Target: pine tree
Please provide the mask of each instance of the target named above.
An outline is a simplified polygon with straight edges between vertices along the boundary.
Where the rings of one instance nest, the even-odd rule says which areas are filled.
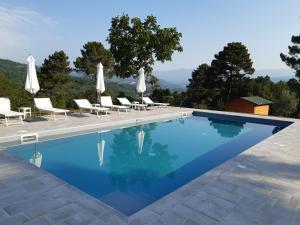
[[[212,61],[211,65],[212,69],[215,74],[216,78],[216,83],[219,85],[223,95],[224,100],[228,100],[233,97],[239,97],[234,95],[232,91],[240,85],[241,81],[246,75],[250,75],[254,73],[255,69],[251,66],[253,64],[247,49],[245,45],[240,42],[233,42],[227,44],[222,51],[215,55],[215,59]]]
[[[44,62],[41,67],[40,72],[38,75],[40,83],[41,90],[38,94],[45,97],[51,97],[54,104],[58,107],[65,107],[66,103],[67,93],[64,87],[72,78],[69,74],[71,70],[69,66],[70,62],[68,57],[64,51],[55,51],[53,54],[48,56],[48,58],[44,59]]]
[[[289,50],[288,55],[281,53],[280,56],[282,61],[286,63],[286,65],[295,70],[295,75],[298,80],[296,83],[294,80],[293,85],[293,90],[296,91],[296,94],[299,100],[297,110],[297,114],[299,114],[300,112],[300,35],[296,36],[292,36],[291,40],[292,44],[293,45],[288,46],[288,47]],[[292,82],[293,81],[290,81],[290,85]]]
[[[88,42],[84,45],[82,50],[81,51],[81,57],[77,57],[75,61],[74,62],[75,67],[79,70],[84,72],[88,75],[96,75],[97,68],[97,64],[101,62],[104,67],[104,74],[107,75],[113,75],[114,71],[114,60],[112,55],[108,49],[104,48],[103,44],[100,42],[92,41],[94,42]]]
[[[291,41],[294,44],[289,46],[288,47],[289,50],[288,55],[286,55],[282,53],[280,55],[282,61],[286,63],[286,65],[290,67],[295,70],[295,75],[300,81],[300,35],[296,36],[292,36]]]

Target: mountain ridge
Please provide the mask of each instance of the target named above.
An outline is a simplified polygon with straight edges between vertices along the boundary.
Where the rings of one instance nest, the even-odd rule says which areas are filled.
[[[194,69],[189,68],[180,69],[168,70],[162,71],[156,70],[152,73],[159,79],[159,83],[162,88],[168,88],[174,91],[182,91],[186,90],[186,86],[189,82],[187,80],[191,78],[191,74]],[[17,62],[7,59],[0,59],[0,74],[4,74],[10,79],[23,83],[25,82],[26,76],[26,72],[27,68],[25,64]],[[266,75],[270,76],[272,81],[277,82],[281,80],[286,81],[294,77],[294,71],[288,68],[286,69],[266,69],[256,70],[252,77],[262,76],[266,76]],[[112,81],[121,84],[126,84],[135,85],[136,79],[130,78],[124,79],[115,77],[107,81]],[[81,74],[77,74],[72,73],[72,76],[84,76]]]

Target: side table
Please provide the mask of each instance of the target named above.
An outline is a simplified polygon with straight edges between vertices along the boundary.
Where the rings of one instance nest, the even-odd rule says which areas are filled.
[[[23,118],[24,117],[25,120],[28,115],[29,115],[30,118],[32,114],[31,113],[31,108],[29,107],[20,107],[19,106],[18,111],[23,113],[24,114]]]

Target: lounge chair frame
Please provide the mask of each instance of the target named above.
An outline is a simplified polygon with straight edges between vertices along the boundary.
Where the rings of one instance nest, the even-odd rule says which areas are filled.
[[[169,103],[164,103],[154,102],[148,97],[143,97],[142,100],[147,106],[157,106],[159,108],[164,108],[168,109],[169,105]]]
[[[131,103],[128,99],[123,97],[124,98],[117,98],[118,100],[121,104],[121,105],[133,108],[138,108],[139,112],[140,110],[141,109],[146,109],[147,105],[143,104],[139,104]]]
[[[108,114],[109,108],[102,107],[98,107],[94,106],[86,99],[74,99],[74,101],[78,107],[80,111],[80,114],[81,116],[84,110],[88,110],[91,114],[94,110],[95,111],[98,118],[100,117],[99,112],[105,112],[106,117]]]
[[[0,100],[0,115],[3,115],[5,120],[5,124],[6,126],[14,124],[18,124],[23,124],[23,118],[24,114],[20,112],[12,111],[11,108],[11,104],[9,98],[1,97]],[[14,117],[18,117],[20,121],[19,123],[18,122],[14,123],[10,123],[9,120],[11,118],[16,118]]]
[[[34,98],[34,101],[36,109],[41,113],[42,112],[50,113],[50,114],[55,122],[56,120],[56,114],[64,114],[66,120],[68,118],[67,114],[69,111],[70,110],[55,108],[53,107],[50,98]]]
[[[121,110],[125,110],[123,111],[128,112],[128,108],[127,106],[115,105],[112,103],[112,99],[111,96],[102,96],[100,97],[101,105],[102,107],[106,107],[112,109],[110,110],[116,109],[120,113]]]

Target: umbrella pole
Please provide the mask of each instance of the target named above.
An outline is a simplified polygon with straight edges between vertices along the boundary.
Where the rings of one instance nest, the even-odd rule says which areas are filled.
[[[97,94],[97,103],[100,104],[101,104],[100,100],[101,98],[101,92],[99,93],[98,91]]]
[[[33,113],[33,117],[35,117],[35,109],[34,98],[35,94],[32,94],[32,101]]]

